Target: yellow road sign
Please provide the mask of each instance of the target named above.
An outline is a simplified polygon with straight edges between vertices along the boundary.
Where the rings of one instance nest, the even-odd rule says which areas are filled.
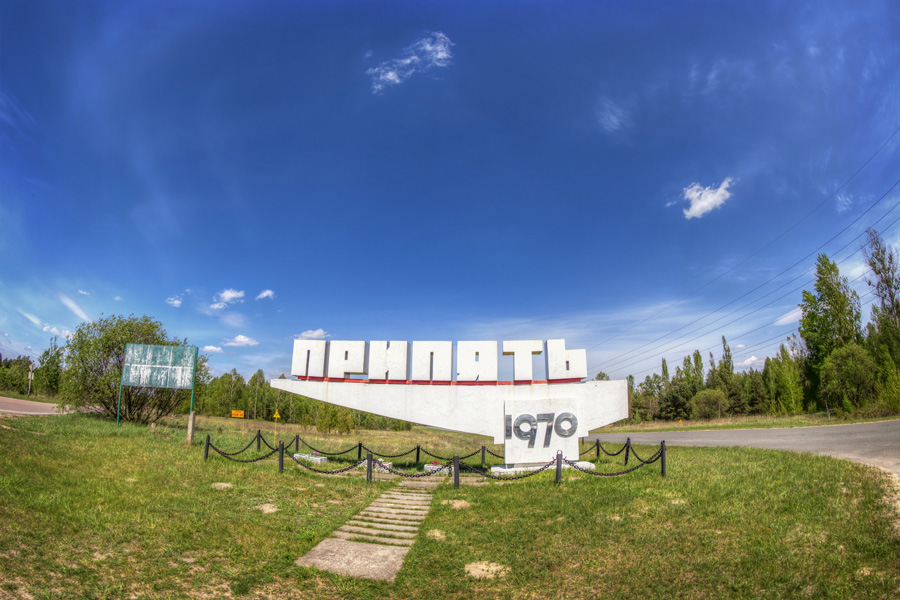
[[[239,418],[243,419],[244,417],[244,411],[242,410],[232,410],[232,415],[231,413],[232,418]]]
[[[277,410],[276,409],[276,411],[274,415],[275,420],[280,418],[280,416]]]

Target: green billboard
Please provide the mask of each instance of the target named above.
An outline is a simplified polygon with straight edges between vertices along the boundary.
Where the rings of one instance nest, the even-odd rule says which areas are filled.
[[[197,346],[170,346],[139,344],[126,344],[125,359],[122,372],[121,385],[147,387],[179,389],[194,389],[194,375],[197,357]]]

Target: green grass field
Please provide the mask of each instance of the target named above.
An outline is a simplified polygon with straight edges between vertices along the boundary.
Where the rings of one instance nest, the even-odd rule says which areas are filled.
[[[204,463],[202,441],[207,433],[227,450],[239,449],[255,431],[231,433],[229,421],[202,421],[194,446],[185,446],[183,426],[122,426],[91,416],[1,419],[0,426],[0,598],[478,598],[894,598],[900,596],[900,529],[884,476],[875,469],[819,456],[736,448],[669,448],[667,478],[661,478],[658,463],[619,478],[599,478],[567,471],[560,486],[549,472],[509,485],[438,487],[431,512],[394,583],[344,577],[294,565],[294,561],[396,482],[314,475],[289,464],[280,474],[275,463],[237,464],[213,455]],[[349,436],[301,436],[327,450],[343,449],[359,440],[386,453],[418,443],[446,454],[467,453],[485,441],[473,436],[416,428],[410,432],[354,432]],[[477,581],[464,573],[466,563],[488,561],[509,567],[505,577]],[[466,499],[471,505],[460,511],[440,503],[447,499]],[[621,457],[599,461],[605,471],[621,468]],[[267,515],[254,507],[274,503],[280,511]],[[424,535],[434,528],[447,534],[442,541]],[[232,483],[232,490],[212,489],[216,482]],[[296,432],[278,427],[286,442]],[[643,457],[655,449],[636,447]]]

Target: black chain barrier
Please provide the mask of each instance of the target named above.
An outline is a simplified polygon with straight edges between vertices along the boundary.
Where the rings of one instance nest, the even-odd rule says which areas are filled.
[[[372,453],[380,457],[389,458],[397,458],[405,456],[414,452],[418,449],[417,448],[413,448],[408,451],[398,454],[387,454],[379,453],[372,449],[371,449],[364,445],[360,445],[362,449]]]
[[[316,449],[310,445],[304,440],[302,438],[298,438],[300,442],[313,451],[326,456],[338,456],[349,453],[349,452],[358,448],[358,444],[355,444],[351,447],[346,450],[341,452],[331,453]]]
[[[305,464],[293,456],[289,457],[301,467],[308,470],[321,474],[337,474],[349,471],[367,462],[367,459],[363,459],[353,464],[343,468],[334,470],[320,470]]]
[[[510,481],[522,479],[536,475],[541,472],[556,464],[556,460],[555,458],[538,469],[518,475],[506,476],[497,476],[472,466],[460,463],[460,469],[476,473],[483,477],[490,479],[506,481]]]
[[[597,439],[597,447],[602,451],[608,456],[613,457],[619,455],[629,447],[629,444],[626,443],[620,450],[614,453],[611,453],[606,450],[601,443]]]
[[[266,455],[257,458],[251,459],[236,459],[220,450],[210,443],[208,448],[210,448],[225,458],[234,462],[247,463],[251,463],[260,461],[270,457],[277,453],[279,449],[274,449]]]
[[[661,448],[651,459],[646,462],[643,462],[629,469],[623,471],[611,473],[599,472],[581,467],[576,463],[563,458],[562,461],[575,469],[584,473],[598,477],[609,477],[627,474],[655,461],[661,457],[662,452]]]
[[[220,454],[227,457],[235,456],[240,454],[248,450],[256,441],[256,435],[243,449],[238,451],[230,453],[224,452],[216,448],[216,451]]]
[[[446,470],[445,476],[451,472],[453,464],[451,460],[437,469],[430,472],[416,473],[415,474],[405,473],[386,466],[382,464],[376,467],[381,468],[391,473],[407,478],[421,478],[428,477],[442,473]]]
[[[459,462],[482,453],[482,464],[486,453],[501,459],[505,458],[484,447],[462,457],[443,457],[429,452],[418,446],[400,454],[378,454],[384,458],[398,458],[416,452],[418,457],[420,452],[438,460],[447,461],[441,467],[430,472],[416,473],[407,473],[382,464],[373,463],[374,466],[392,474],[406,478],[421,478],[444,473],[453,473],[453,462],[458,462],[460,471],[464,470],[489,479],[505,481],[512,481],[531,477],[546,470],[555,464],[559,464],[556,458],[535,470],[512,476],[496,475],[470,465]],[[223,457],[234,462],[251,463],[262,461],[281,451],[279,458],[280,469],[283,470],[283,453],[294,445],[298,454],[300,442],[315,453],[326,456],[339,456],[357,449],[361,455],[363,448],[372,455],[377,453],[360,442],[344,451],[331,453],[316,449],[297,435],[291,441],[286,448],[272,446],[259,431],[243,449],[233,452],[226,452],[214,446],[207,434],[204,460],[208,459],[208,452],[210,448]],[[610,477],[628,474],[648,464],[661,462],[661,475],[666,477],[666,447],[664,441],[660,443],[660,448],[649,458],[645,460],[636,453],[629,440],[616,452],[608,452],[599,441],[579,453],[579,457],[593,450],[598,451],[602,450],[607,456],[614,457],[626,451],[625,466],[627,466],[629,456],[633,456],[639,463],[633,467],[622,471],[609,473],[583,468],[576,463],[560,456],[560,460],[576,470],[598,477]],[[349,466],[334,470],[323,470],[312,467],[303,463],[294,456],[289,454],[292,460],[302,468],[321,474],[337,474],[347,472],[368,462],[368,459],[361,459]],[[254,442],[265,444],[271,451],[260,457],[249,459],[238,459],[233,457],[249,450]],[[453,477],[458,480],[458,472]]]

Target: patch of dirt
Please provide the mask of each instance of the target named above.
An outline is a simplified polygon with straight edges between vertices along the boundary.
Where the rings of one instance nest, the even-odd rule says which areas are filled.
[[[137,479],[135,478],[126,478],[125,481],[131,483],[133,483],[137,481]]]
[[[509,567],[490,562],[476,562],[465,565],[465,570],[466,574],[478,579],[491,579],[505,576],[509,571]]]
[[[218,482],[211,484],[212,489],[223,490],[230,489],[234,487],[232,483],[222,482]]]
[[[180,560],[185,563],[190,564],[196,562],[196,558],[186,557],[182,557]]]
[[[470,503],[464,500],[445,500],[441,503],[445,505],[449,505],[455,509],[464,509],[470,507]]]
[[[111,556],[111,554],[106,553],[102,553],[95,551],[92,555],[93,560],[96,561],[101,561]]]
[[[326,485],[322,483],[317,483],[316,482],[315,487],[326,487]]]
[[[867,567],[864,567],[860,569],[856,572],[857,577],[858,576],[868,576],[872,574],[873,572],[871,568]]]
[[[442,541],[446,539],[446,533],[440,530],[435,529],[433,530],[429,530],[426,534],[428,537],[439,541]]]
[[[260,510],[265,514],[270,514],[278,511],[279,510],[277,506],[271,503],[264,504],[258,505],[253,508]]]

